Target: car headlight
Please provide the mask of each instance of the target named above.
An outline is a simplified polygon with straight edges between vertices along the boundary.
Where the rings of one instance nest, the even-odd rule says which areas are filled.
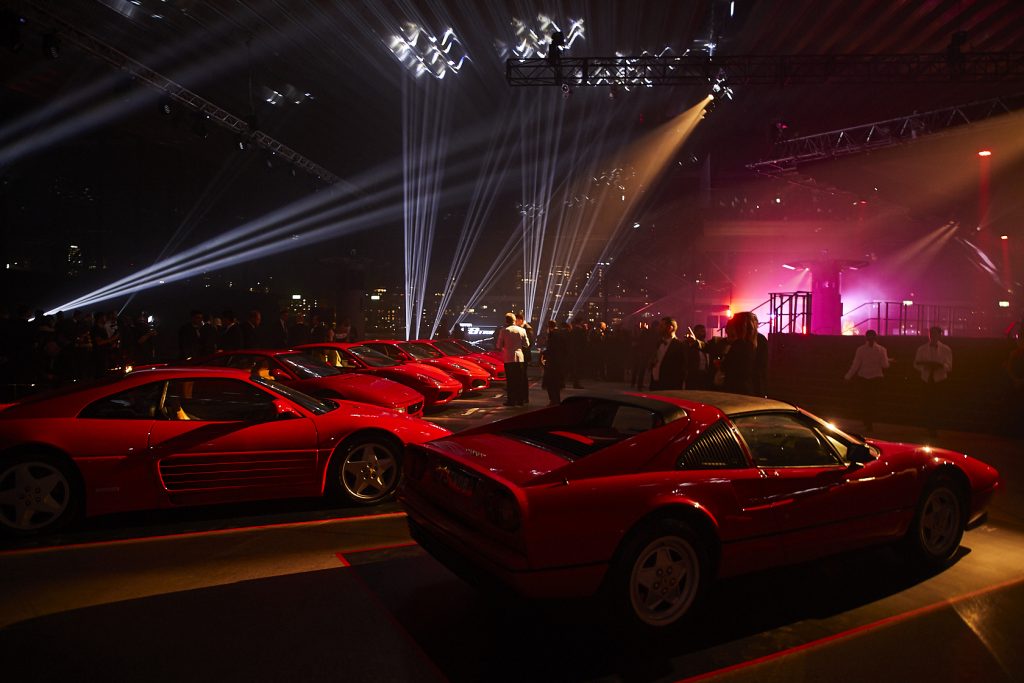
[[[402,413],[406,413],[407,409],[407,408],[403,406],[401,407],[397,407],[395,408],[396,412]]]

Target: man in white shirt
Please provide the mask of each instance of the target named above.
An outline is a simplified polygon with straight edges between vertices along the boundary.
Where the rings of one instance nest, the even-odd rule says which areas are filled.
[[[528,337],[525,330],[517,325],[515,315],[508,312],[505,316],[506,327],[500,330],[496,342],[496,348],[501,352],[506,374],[507,394],[505,405],[512,406],[525,405],[528,401],[528,385],[525,358],[525,354],[530,345]]]
[[[945,383],[952,368],[952,349],[940,341],[943,333],[942,328],[937,326],[929,328],[929,342],[919,347],[915,355],[914,366],[920,373],[924,385],[923,402],[926,413],[926,423],[929,435],[936,436],[940,410],[944,404]]]
[[[845,376],[846,380],[856,379],[859,390],[865,432],[870,432],[873,428],[874,408],[877,402],[878,389],[884,376],[884,370],[889,368],[889,359],[886,349],[877,343],[877,333],[873,330],[868,330],[865,335],[865,343],[857,348],[852,364]]]

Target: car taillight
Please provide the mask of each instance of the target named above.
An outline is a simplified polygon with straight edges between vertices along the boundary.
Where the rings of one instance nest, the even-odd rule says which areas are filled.
[[[508,490],[498,486],[490,486],[484,494],[483,503],[484,510],[488,520],[493,524],[504,531],[512,533],[520,528],[521,516],[518,502],[513,494]]]

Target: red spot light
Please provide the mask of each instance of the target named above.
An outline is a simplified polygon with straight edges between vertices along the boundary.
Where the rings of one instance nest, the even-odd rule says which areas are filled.
[[[989,150],[982,150],[978,152],[978,156],[983,157],[990,157],[993,153]]]

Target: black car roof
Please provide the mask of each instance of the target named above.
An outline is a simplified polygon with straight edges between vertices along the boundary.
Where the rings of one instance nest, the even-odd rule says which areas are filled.
[[[646,408],[663,416],[666,422],[677,419],[678,415],[668,417],[675,411],[684,410],[685,406],[679,406],[679,401],[698,403],[716,407],[728,416],[760,411],[775,410],[795,410],[795,406],[789,403],[761,397],[713,391],[670,390],[644,392],[640,394],[624,392],[584,392],[564,398],[563,402],[579,397],[594,398],[613,401]],[[663,397],[670,400],[659,400]]]

